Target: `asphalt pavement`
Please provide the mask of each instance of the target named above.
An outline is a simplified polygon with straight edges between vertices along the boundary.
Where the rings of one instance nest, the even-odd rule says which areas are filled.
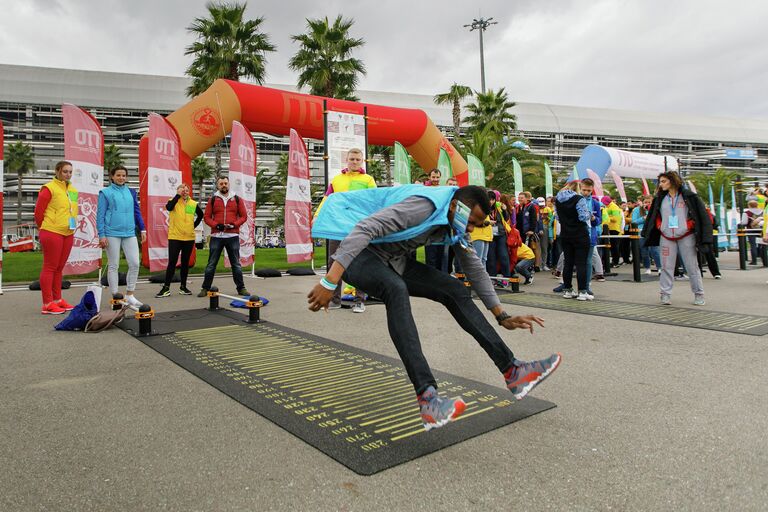
[[[7,291],[0,299],[0,511],[108,511],[465,510],[768,510],[768,370],[768,338],[554,311],[509,309],[512,314],[532,313],[545,318],[547,328],[501,333],[519,359],[536,359],[557,351],[563,353],[563,365],[532,394],[558,404],[556,408],[369,477],[360,476],[223,394],[116,328],[100,334],[60,333],[51,329],[61,318],[40,315],[40,292]],[[372,305],[361,315],[347,309],[317,314],[306,311],[306,295],[317,277],[285,277],[246,281],[250,290],[271,299],[261,316],[266,320],[397,358],[387,330],[384,306]],[[502,388],[504,383],[488,357],[439,304],[415,298],[412,303],[425,354],[434,368]],[[768,268],[745,271],[725,270],[723,280],[704,279],[708,310],[768,315]],[[597,299],[657,304],[659,284],[611,281],[592,285]],[[204,307],[207,300],[177,295],[155,300],[157,285],[141,284],[136,296],[161,312]],[[688,282],[675,282],[673,305],[694,308]],[[540,273],[527,291],[549,293],[558,282]],[[230,277],[221,275],[215,282],[226,294],[235,292]],[[72,303],[85,289],[75,287],[64,294]],[[723,256],[723,267],[737,267],[733,254]],[[190,287],[196,292],[201,281],[195,278]]]

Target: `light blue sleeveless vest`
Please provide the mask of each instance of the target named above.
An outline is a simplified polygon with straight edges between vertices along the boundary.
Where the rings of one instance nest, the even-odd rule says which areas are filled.
[[[441,225],[448,225],[448,211],[454,194],[458,187],[429,187],[421,185],[406,185],[397,187],[370,189],[331,194],[326,199],[313,223],[312,234],[315,239],[343,240],[360,221],[385,208],[398,203],[411,196],[419,196],[431,200],[436,208],[432,215],[421,224],[374,240],[371,243],[399,242],[413,238]]]

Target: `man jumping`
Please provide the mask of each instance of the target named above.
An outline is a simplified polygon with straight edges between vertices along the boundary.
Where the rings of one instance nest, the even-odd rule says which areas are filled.
[[[519,361],[479,310],[465,285],[448,274],[418,262],[410,257],[422,245],[446,243],[452,245],[462,268],[482,302],[494,315],[499,324],[507,329],[528,329],[532,334],[534,323],[544,327],[543,319],[530,315],[513,317],[504,312],[485,268],[472,248],[467,235],[476,227],[481,227],[490,210],[486,189],[477,186],[455,187],[427,187],[412,185],[382,189],[372,189],[333,195],[327,198],[314,223],[313,237],[342,240],[328,273],[308,294],[309,310],[316,311],[327,308],[337,283],[342,279],[383,300],[386,307],[389,332],[416,392],[425,429],[438,428],[460,416],[466,407],[462,400],[442,397],[438,394],[436,381],[423,354],[410,303],[410,296],[427,298],[444,305],[463,329],[474,337],[503,375],[507,386],[519,401],[558,367],[561,360],[560,353],[532,363]]]

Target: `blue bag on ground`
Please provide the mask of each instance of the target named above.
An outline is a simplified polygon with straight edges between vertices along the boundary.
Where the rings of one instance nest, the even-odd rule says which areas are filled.
[[[231,307],[243,308],[247,308],[246,302],[248,301],[244,300],[233,300],[229,303]],[[265,307],[269,302],[268,298],[263,297],[259,297],[259,301],[260,299]]]
[[[87,291],[82,298],[79,304],[78,303],[65,319],[55,326],[56,330],[72,331],[83,330],[90,319],[97,314],[97,305],[93,291]]]

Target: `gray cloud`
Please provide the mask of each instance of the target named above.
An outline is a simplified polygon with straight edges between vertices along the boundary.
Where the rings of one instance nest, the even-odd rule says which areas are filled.
[[[499,23],[485,32],[487,87],[504,87],[515,101],[761,118],[768,117],[768,103],[764,91],[768,76],[768,34],[761,25],[768,16],[768,3],[757,1],[680,0],[673,2],[657,0],[519,0],[515,2],[492,0],[482,2],[482,16],[493,16]],[[445,91],[454,81],[480,89],[478,35],[462,27],[481,14],[476,5],[445,1],[330,1],[285,0],[249,2],[248,14],[267,18],[263,26],[279,49],[268,58],[268,82],[294,83],[297,75],[286,66],[297,47],[290,37],[305,30],[305,18],[342,15],[356,20],[352,35],[366,39],[366,45],[357,55],[367,65],[368,75],[361,80],[360,89],[431,94]],[[177,0],[31,1],[0,0],[0,63],[181,76],[190,60],[182,54],[192,37],[185,30],[195,17],[205,15],[204,0]]]

